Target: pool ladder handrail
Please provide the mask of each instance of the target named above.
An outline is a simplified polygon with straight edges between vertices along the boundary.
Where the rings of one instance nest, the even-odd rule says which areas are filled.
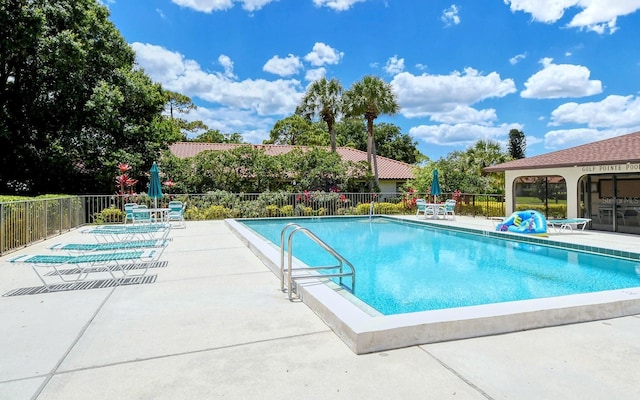
[[[339,282],[342,287],[342,278],[346,276],[351,276],[351,287],[350,291],[353,293],[355,289],[355,267],[347,260],[335,250],[308,229],[295,223],[289,223],[282,228],[280,242],[280,271],[281,291],[285,291],[284,287],[285,275],[287,282],[287,289],[289,301],[293,299],[293,280],[298,279],[323,278],[331,278],[335,277],[340,278]],[[303,275],[293,275],[292,260],[293,246],[292,237],[298,232],[302,232],[334,257],[338,261],[338,265],[334,266],[298,267],[294,271],[331,270],[337,269],[341,272],[330,274],[323,274],[317,275],[313,274]],[[293,230],[288,234],[287,242],[288,255],[287,258],[287,268],[285,268],[284,255],[285,249],[284,245],[285,234],[290,227]],[[344,265],[349,266],[350,272],[344,272]]]

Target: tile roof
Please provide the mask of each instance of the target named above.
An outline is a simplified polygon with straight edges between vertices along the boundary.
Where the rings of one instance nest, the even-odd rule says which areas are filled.
[[[287,153],[295,148],[300,148],[304,150],[310,149],[305,146],[280,145],[246,144],[211,143],[195,142],[177,142],[169,146],[171,153],[177,157],[182,158],[192,157],[205,150],[215,150],[219,151],[230,150],[240,146],[252,146],[255,148],[264,150],[267,155],[277,155]],[[377,156],[379,179],[384,180],[400,180],[413,179],[412,165],[385,157]],[[367,153],[356,149],[345,147],[338,147],[335,151],[346,161],[358,162],[367,160]]]
[[[553,152],[536,156],[511,161],[484,168],[486,172],[499,172],[509,170],[545,168],[598,165],[632,163],[636,163],[640,162],[640,132],[628,134]]]

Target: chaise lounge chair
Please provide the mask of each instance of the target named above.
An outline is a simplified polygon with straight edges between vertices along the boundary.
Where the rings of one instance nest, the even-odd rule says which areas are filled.
[[[97,226],[87,229],[81,231],[81,233],[94,235],[97,242],[117,242],[132,241],[147,240],[166,239],[170,231],[170,225],[162,223],[150,223],[139,225],[103,225]]]
[[[106,272],[117,282],[126,277],[145,275],[150,265],[157,260],[157,250],[142,250],[118,252],[109,252],[75,255],[24,255],[11,259],[10,262],[30,265],[40,280],[49,291],[55,291],[54,284],[47,282],[45,275],[40,270],[53,269],[53,275],[57,276],[64,283],[85,281],[91,273]],[[133,264],[138,269],[142,269],[141,273],[133,274],[127,273],[123,265]],[[114,271],[118,271],[123,274],[119,279],[114,275]]]
[[[553,219],[547,220],[547,225],[553,227],[556,232],[579,230],[584,231],[586,226],[591,222],[591,219],[585,218],[573,218],[569,219]]]
[[[84,254],[93,252],[106,251],[111,251],[134,250],[155,248],[162,252],[168,243],[168,239],[154,239],[150,240],[124,241],[91,243],[59,243],[49,247],[50,250],[65,251],[72,253],[80,253]]]

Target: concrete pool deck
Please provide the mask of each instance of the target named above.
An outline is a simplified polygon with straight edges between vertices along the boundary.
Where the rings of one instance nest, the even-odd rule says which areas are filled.
[[[606,399],[640,397],[640,360],[640,315],[499,335],[416,346],[356,356],[304,303],[286,301],[286,294],[279,291],[279,279],[220,221],[188,222],[187,228],[171,232],[173,240],[161,258],[168,266],[149,271],[157,276],[154,283],[110,288],[0,297],[0,399],[207,399],[211,398],[250,399],[298,398],[309,399],[423,399],[427,398],[486,399]],[[41,284],[29,267],[6,262],[17,255],[42,253],[51,244],[89,239],[76,230],[0,258],[0,293]],[[553,239],[638,252],[639,236],[590,232],[552,234]],[[487,219],[458,217],[456,222],[439,222],[491,230],[493,226]]]

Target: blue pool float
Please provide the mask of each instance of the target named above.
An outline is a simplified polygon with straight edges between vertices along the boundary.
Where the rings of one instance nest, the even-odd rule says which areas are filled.
[[[547,223],[545,217],[540,212],[533,210],[525,210],[523,211],[516,211],[508,218],[496,226],[496,231],[506,231],[516,233],[540,236],[547,236]]]

